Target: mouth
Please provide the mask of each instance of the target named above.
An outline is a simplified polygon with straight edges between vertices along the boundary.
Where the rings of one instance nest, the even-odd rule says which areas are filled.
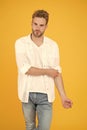
[[[35,31],[36,35],[39,35],[41,32],[38,30]]]
[[[40,30],[33,30],[33,33],[35,37],[39,37],[43,35],[43,32],[42,34]]]
[[[38,33],[41,31],[37,30],[34,32]]]

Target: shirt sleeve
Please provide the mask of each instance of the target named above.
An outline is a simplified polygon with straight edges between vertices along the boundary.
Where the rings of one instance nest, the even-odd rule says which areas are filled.
[[[17,40],[15,44],[15,49],[16,61],[18,69],[21,73],[25,74],[31,66],[29,62],[29,60],[26,54],[26,50],[25,45],[27,43],[23,43],[19,40]]]
[[[54,54],[54,69],[58,70],[59,73],[62,73],[62,69],[60,65],[60,59],[59,48],[57,44],[55,45]]]

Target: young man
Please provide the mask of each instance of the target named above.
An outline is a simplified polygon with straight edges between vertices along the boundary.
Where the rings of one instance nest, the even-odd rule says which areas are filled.
[[[59,61],[59,49],[56,42],[49,38],[43,35],[46,29],[48,24],[49,16],[48,12],[44,10],[38,10],[33,13],[32,18],[32,33],[27,36],[21,38],[16,41],[15,48],[16,54],[16,58],[18,69],[18,91],[19,99],[21,100],[22,104],[23,112],[25,120],[26,128],[26,130],[49,130],[50,128],[51,121],[52,115],[52,104],[55,98],[54,86],[54,82],[57,87],[60,94],[60,97],[64,108],[71,108],[72,106],[72,101],[69,99],[67,97],[64,90],[63,82],[61,73],[61,69]],[[37,111],[38,122],[38,126],[36,127],[36,113]]]

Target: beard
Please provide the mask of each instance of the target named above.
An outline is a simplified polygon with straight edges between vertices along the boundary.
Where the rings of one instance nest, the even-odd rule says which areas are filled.
[[[32,30],[32,34],[36,37],[38,38],[42,36],[42,35],[45,33],[40,31],[40,30]]]

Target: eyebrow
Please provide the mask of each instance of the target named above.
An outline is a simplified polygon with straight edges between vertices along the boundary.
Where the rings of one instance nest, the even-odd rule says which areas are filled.
[[[40,26],[44,26],[44,24],[40,24]]]
[[[40,24],[40,26],[44,26],[46,24]],[[39,24],[35,22],[34,22],[35,25]]]

